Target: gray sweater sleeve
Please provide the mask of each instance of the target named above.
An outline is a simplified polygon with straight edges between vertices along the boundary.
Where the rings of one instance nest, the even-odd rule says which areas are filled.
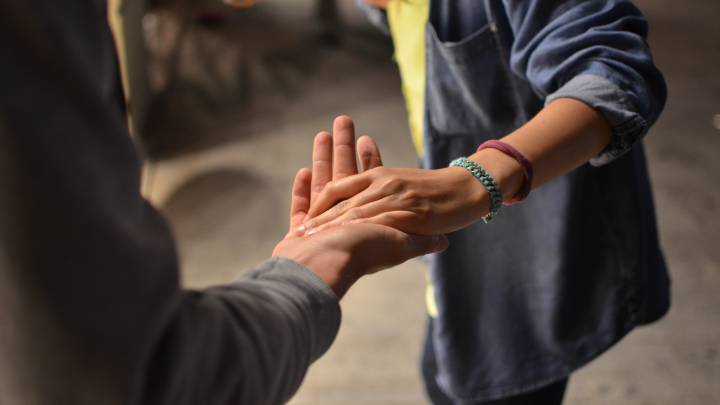
[[[285,402],[297,389],[310,363],[324,353],[332,342],[340,322],[340,313],[334,293],[317,276],[301,266],[286,259],[272,259],[237,282],[199,292],[185,292],[153,358],[143,400],[150,404],[279,404]]]
[[[275,404],[285,402],[298,387],[309,364],[328,348],[338,329],[340,313],[336,296],[313,274],[292,261],[274,258],[234,283],[198,291],[186,291],[179,286],[177,254],[171,232],[163,217],[139,195],[140,162],[125,127],[117,65],[103,0],[17,2],[13,0],[0,0],[0,84],[4,94],[0,101],[0,404]]]

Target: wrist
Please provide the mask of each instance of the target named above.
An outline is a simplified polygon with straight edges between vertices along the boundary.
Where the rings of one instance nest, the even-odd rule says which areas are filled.
[[[489,212],[491,207],[491,200],[490,195],[485,187],[466,168],[453,166],[442,169],[447,172],[449,176],[452,176],[453,180],[449,182],[454,189],[460,191],[461,197],[465,201],[461,206],[476,214],[472,218],[473,222],[479,220]]]
[[[489,148],[481,150],[470,156],[468,158],[481,165],[495,180],[503,195],[503,201],[509,200],[516,195],[522,186],[524,181],[523,172],[523,167],[513,158],[496,149]]]
[[[315,249],[304,243],[298,245],[299,249],[292,249],[288,251],[275,251],[274,256],[284,257],[292,260],[305,267],[315,274],[333,290],[338,298],[342,298],[349,288],[357,281],[358,277],[351,268],[351,257],[350,253],[339,250],[320,247]]]

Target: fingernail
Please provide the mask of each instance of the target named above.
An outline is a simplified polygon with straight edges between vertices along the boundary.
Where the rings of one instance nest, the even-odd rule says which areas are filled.
[[[314,228],[309,230],[305,233],[306,236],[310,236],[319,232],[319,230],[318,228]]]
[[[305,225],[300,225],[295,229],[297,233],[303,234],[304,232],[305,234],[306,229]]]

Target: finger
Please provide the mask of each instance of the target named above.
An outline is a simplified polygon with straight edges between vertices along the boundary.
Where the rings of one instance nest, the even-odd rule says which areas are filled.
[[[332,177],[333,181],[356,174],[358,173],[355,153],[355,133],[354,124],[351,118],[347,116],[339,116],[334,120],[333,129],[333,173]]]
[[[417,257],[432,253],[436,253],[444,251],[449,247],[449,241],[445,235],[435,235],[429,236],[421,235],[407,234],[406,241],[406,249],[405,253],[408,260]]]
[[[356,148],[357,150],[358,157],[361,163],[361,170],[366,171],[383,165],[379,149],[375,141],[369,135],[363,135],[358,139]]]
[[[365,223],[381,225],[393,228],[406,233],[416,235],[430,236],[434,234],[433,230],[429,230],[426,224],[419,217],[417,213],[411,211],[401,210],[384,212],[370,218],[357,219],[342,225],[351,225],[357,223]]]
[[[290,228],[291,232],[295,228],[301,225],[310,207],[310,199],[312,174],[311,170],[307,168],[303,168],[298,171],[295,177],[292,189],[290,215]]]
[[[390,242],[385,248],[385,250],[392,249],[399,256],[395,258],[396,265],[410,259],[432,253],[441,252],[445,250],[449,247],[449,241],[445,235],[417,235],[408,233],[389,227],[384,227],[386,230],[386,239]],[[385,216],[390,216],[398,213],[386,213]]]
[[[403,208],[397,203],[397,199],[392,196],[386,196],[383,198],[365,203],[353,204],[353,207],[343,210],[337,210],[345,212],[336,213],[336,206],[316,218],[307,221],[303,224],[310,234],[332,227],[357,222],[363,222],[362,220],[374,217],[383,213],[397,211]],[[345,203],[343,202],[338,205]]]
[[[316,135],[313,146],[312,161],[311,201],[311,206],[317,195],[324,189],[326,184],[332,179],[332,136],[328,133],[323,131]]]
[[[312,218],[323,213],[332,207],[338,202],[354,196],[360,193],[369,187],[372,183],[371,177],[365,175],[359,175],[346,178],[333,183],[313,199],[311,207],[308,213],[308,218]],[[338,215],[340,212],[336,212]]]

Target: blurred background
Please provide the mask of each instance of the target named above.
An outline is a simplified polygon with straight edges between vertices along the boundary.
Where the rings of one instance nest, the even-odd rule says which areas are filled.
[[[311,139],[320,130],[329,129],[334,116],[347,113],[355,119],[359,133],[372,134],[379,143],[387,166],[416,166],[390,38],[371,26],[350,0],[261,0],[251,8],[232,9],[217,0],[131,1],[113,0],[110,15],[121,57],[133,132],[148,159],[143,193],[168,216],[179,242],[185,285],[200,287],[228,281],[267,258],[286,230],[289,188],[296,169],[310,164]],[[666,110],[646,140],[662,239],[673,280],[673,305],[669,314],[658,323],[636,330],[616,347],[572,377],[566,404],[614,404],[720,404],[720,135],[720,3],[716,0],[635,1],[651,22],[650,46],[670,88]],[[425,323],[423,263],[416,261],[361,281],[343,301],[343,325],[332,349],[314,365],[292,404],[426,404],[417,365]]]

